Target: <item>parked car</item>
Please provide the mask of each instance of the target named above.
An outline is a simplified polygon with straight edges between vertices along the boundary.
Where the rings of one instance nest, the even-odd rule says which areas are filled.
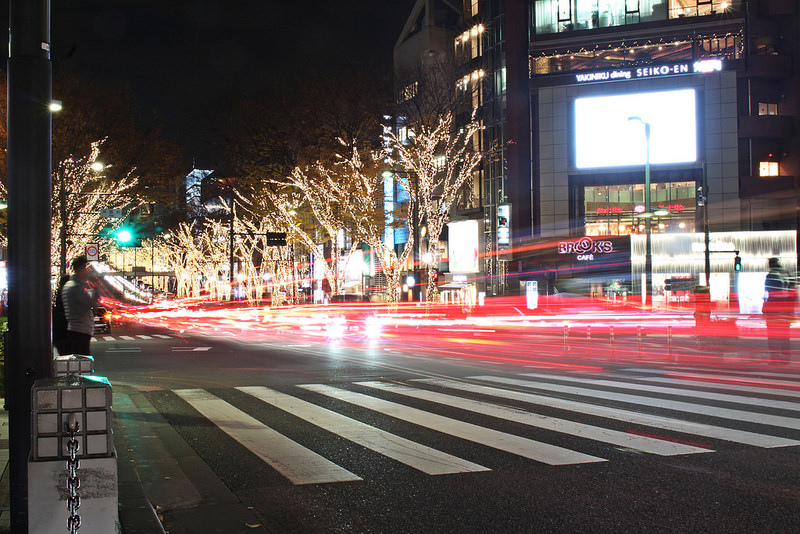
[[[94,333],[110,333],[111,329],[111,319],[112,315],[110,311],[103,307],[94,307]]]

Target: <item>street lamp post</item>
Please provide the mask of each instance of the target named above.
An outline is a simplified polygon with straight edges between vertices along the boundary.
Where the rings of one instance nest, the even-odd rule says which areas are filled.
[[[640,117],[636,116],[632,116],[627,120],[641,122],[644,127],[646,147],[645,172],[644,197],[645,203],[645,209],[644,216],[646,220],[645,231],[646,229],[645,242],[645,276],[646,280],[645,289],[645,303],[646,307],[652,306],[652,254],[651,223],[650,218],[652,217],[651,204],[650,173],[650,154],[651,124]]]

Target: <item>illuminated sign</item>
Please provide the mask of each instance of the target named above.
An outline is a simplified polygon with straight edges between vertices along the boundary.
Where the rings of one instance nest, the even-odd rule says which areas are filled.
[[[723,66],[721,60],[717,59],[706,59],[690,63],[683,63],[652,66],[624,69],[618,69],[587,73],[580,73],[575,75],[576,81],[582,83],[615,80],[625,80],[678,75],[694,73],[707,73],[721,71]]]
[[[506,247],[510,245],[510,204],[502,204],[497,206],[497,242],[499,246]]]
[[[448,245],[449,271],[452,273],[479,273],[479,221],[475,220],[467,220],[448,223],[449,232]]]
[[[574,241],[567,241],[559,242],[558,247],[559,254],[576,254],[577,261],[590,261],[594,260],[594,254],[607,254],[613,252],[613,244],[611,241],[603,240],[596,241],[589,237],[584,237]]]
[[[697,158],[697,133],[696,92],[692,89],[673,90],[600,96],[581,97],[574,100],[574,110],[575,168],[584,169],[637,165],[644,165],[648,154],[652,165],[696,162]],[[649,138],[641,121],[631,119],[638,116],[650,126]]]
[[[607,208],[600,207],[596,208],[596,212],[598,215],[613,214],[619,214],[623,213],[623,208],[616,206],[611,207],[605,207]]]

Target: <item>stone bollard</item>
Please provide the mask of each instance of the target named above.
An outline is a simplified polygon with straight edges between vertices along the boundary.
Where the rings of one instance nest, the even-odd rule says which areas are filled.
[[[73,532],[105,534],[119,533],[117,460],[113,445],[112,428],[112,396],[110,382],[104,377],[69,374],[61,377],[36,380],[32,389],[32,453],[28,465],[28,497],[29,533],[34,534],[49,534],[59,532]],[[87,362],[81,358],[71,360],[79,368]]]

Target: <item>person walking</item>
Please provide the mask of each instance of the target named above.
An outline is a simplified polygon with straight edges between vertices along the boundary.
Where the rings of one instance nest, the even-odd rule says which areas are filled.
[[[771,363],[788,363],[790,354],[789,328],[794,307],[794,293],[792,289],[792,285],[783,269],[778,258],[773,257],[768,259],[769,271],[765,280],[765,288],[766,298],[762,310],[766,318],[768,342]]]
[[[62,292],[62,300],[67,321],[67,333],[68,349],[70,354],[90,355],[90,343],[93,332],[94,324],[93,308],[99,300],[99,295],[96,289],[90,289],[88,284],[90,273],[86,257],[82,255],[75,258],[71,265],[74,273],[70,279],[65,285]]]

